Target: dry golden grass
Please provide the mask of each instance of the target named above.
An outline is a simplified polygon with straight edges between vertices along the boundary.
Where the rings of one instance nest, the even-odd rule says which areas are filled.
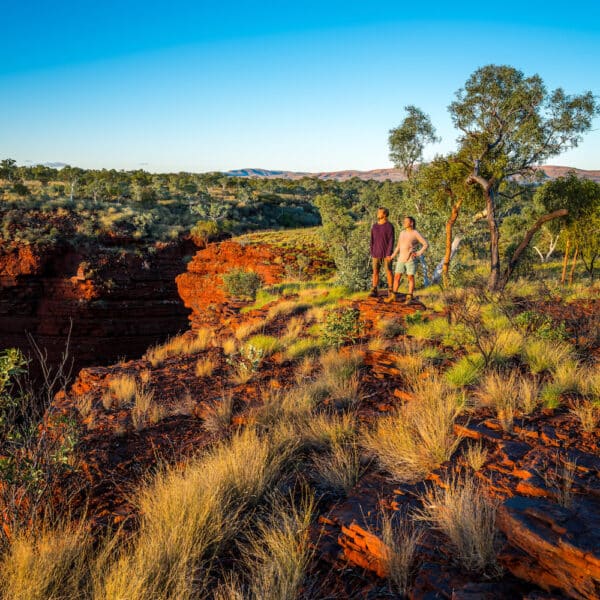
[[[222,348],[225,355],[230,356],[236,352],[237,348],[237,343],[235,338],[228,338],[222,341]]]
[[[381,318],[377,323],[376,327],[380,335],[384,338],[388,339],[393,338],[400,334],[404,332],[404,327],[401,321],[397,319],[387,318]]]
[[[351,442],[354,438],[356,434],[356,416],[352,413],[345,412],[339,415],[333,415],[322,413],[312,416],[305,427],[298,433],[302,436],[303,444],[321,450],[328,447],[338,446],[342,446]]]
[[[460,566],[472,572],[491,574],[497,573],[496,549],[497,533],[495,525],[496,506],[486,495],[480,484],[470,476],[457,477],[447,482],[445,487],[434,487],[422,498],[423,506],[420,518],[426,520],[445,535],[454,547],[456,559]]]
[[[296,316],[291,318],[287,324],[286,329],[281,339],[283,346],[298,340],[301,336],[304,331],[305,325],[305,319],[301,316]]]
[[[203,328],[192,334],[188,333],[172,338],[162,345],[153,347],[148,350],[144,356],[155,368],[160,365],[168,358],[178,356],[185,356],[197,353],[204,350],[209,347],[214,337],[213,331],[207,328]]]
[[[104,391],[102,394],[101,401],[103,406],[105,410],[109,410],[113,407],[114,401],[113,395],[111,391],[109,389]]]
[[[421,355],[415,354],[409,354],[397,356],[394,363],[408,382],[414,382],[424,370],[426,366],[426,361]]]
[[[346,495],[358,482],[364,471],[364,467],[361,464],[359,447],[354,443],[341,444],[335,443],[331,445],[329,452],[324,454],[318,453],[313,458],[313,463],[320,486],[325,488],[338,495]]]
[[[483,466],[487,459],[488,451],[484,448],[482,442],[470,443],[467,448],[463,453],[465,459],[470,468],[474,471],[479,471]]]
[[[278,317],[283,316],[290,316],[304,312],[312,306],[306,302],[302,302],[291,300],[285,300],[271,307],[268,312],[265,321],[268,322],[272,321]]]
[[[384,557],[384,566],[387,572],[394,591],[404,597],[408,593],[410,584],[414,574],[417,548],[422,538],[422,533],[408,517],[395,518],[387,512],[383,512],[380,519],[381,537],[387,551]]]
[[[275,500],[270,509],[271,515],[267,522],[259,524],[256,532],[251,536],[245,552],[245,565],[250,583],[250,597],[257,600],[288,600],[298,597],[304,583],[307,569],[314,553],[314,549],[310,542],[310,526],[314,511],[314,501],[311,496],[305,495],[299,507],[289,501]]]
[[[253,323],[245,323],[238,326],[234,333],[236,339],[240,341],[244,340],[251,335],[264,328],[264,321],[258,321]]]
[[[538,380],[527,377],[522,377],[519,379],[518,402],[520,410],[527,415],[532,413],[538,406],[540,402],[539,393],[540,393]]]
[[[519,332],[512,329],[502,329],[497,335],[493,358],[496,362],[503,363],[517,356],[522,352],[524,341],[523,335]]]
[[[154,391],[146,386],[140,385],[136,387],[135,396],[135,404],[131,412],[132,421],[135,429],[139,431],[148,425],[148,423],[155,423],[161,420],[163,413],[154,401]]]
[[[572,347],[568,344],[554,341],[532,338],[525,340],[522,352],[522,357],[525,363],[529,366],[530,370],[533,374],[539,374],[548,371],[553,371],[562,363],[572,359],[573,355]]]
[[[250,428],[213,448],[203,455],[188,462],[182,469],[174,467],[161,470],[150,483],[142,487],[138,495],[138,502],[141,519],[139,530],[128,546],[124,547],[119,557],[107,574],[95,598],[107,600],[170,598],[186,600],[208,596],[207,581],[208,570],[214,560],[247,526],[253,507],[257,505],[282,474],[292,451],[291,445],[285,448],[275,447]]]
[[[204,427],[207,431],[214,433],[220,433],[230,425],[233,408],[233,396],[230,394],[224,394],[220,400],[214,400],[204,409],[202,414]]]
[[[493,407],[496,413],[497,418],[503,428],[507,431],[511,431],[514,418],[516,412],[519,393],[519,379],[515,371],[505,372],[492,371],[484,376],[478,389],[476,395],[482,405]]]
[[[75,525],[70,526],[62,525],[53,528],[43,525],[41,530],[34,533],[19,533],[12,539],[8,549],[2,558],[0,566],[0,588],[3,600],[45,600],[51,598],[61,598],[74,599],[82,597],[89,589],[91,537],[84,527]]]
[[[213,373],[216,366],[216,362],[212,360],[208,357],[203,357],[198,360],[195,367],[195,373],[198,378],[203,378],[210,377]]]
[[[335,403],[341,407],[347,407],[354,408],[360,403],[362,396],[360,389],[360,380],[358,370],[362,361],[362,357],[357,353],[341,353],[336,350],[331,350],[321,357],[322,372],[318,382],[323,388],[327,389],[330,396]]]
[[[553,383],[561,390],[561,393],[579,393],[585,391],[585,385],[581,383],[585,381],[585,376],[583,370],[577,362],[573,360],[565,360],[554,367],[552,374]]]
[[[382,351],[386,350],[390,345],[390,341],[382,336],[375,336],[370,339],[368,343],[368,350],[373,352]]]
[[[363,444],[377,459],[380,465],[396,479],[410,481],[420,479],[451,457],[460,442],[460,438],[455,435],[453,425],[461,409],[458,398],[439,377],[435,377],[415,383],[412,390],[415,400],[403,405],[397,412],[379,419],[373,429],[363,434]]]
[[[319,323],[323,322],[327,314],[327,309],[324,307],[312,307],[304,313],[304,318],[307,325],[313,323]]]
[[[584,400],[572,407],[570,411],[574,416],[578,418],[581,424],[582,428],[585,432],[591,432],[595,430],[600,423],[600,406],[592,401],[588,400]]]
[[[133,376],[125,374],[126,375],[121,375],[114,378],[109,381],[109,390],[112,392],[114,400],[114,404],[118,407],[131,402],[134,400],[136,392],[136,380]]]
[[[142,370],[139,374],[140,381],[143,385],[147,385],[150,383],[151,379],[151,371],[148,369],[144,369],[146,370]]]

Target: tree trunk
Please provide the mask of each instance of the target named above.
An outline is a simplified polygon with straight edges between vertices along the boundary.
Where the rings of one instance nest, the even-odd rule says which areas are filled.
[[[490,275],[488,285],[489,289],[493,291],[500,287],[500,266],[499,243],[499,230],[496,216],[495,205],[492,188],[490,186],[485,192],[488,225],[490,233]]]
[[[445,253],[442,268],[442,277],[445,286],[448,282],[449,266],[452,255],[452,238],[453,226],[455,223],[459,214],[462,202],[462,199],[459,199],[453,204],[450,217],[446,223],[445,229],[446,231],[446,240]]]
[[[567,269],[568,259],[570,248],[570,239],[568,238],[566,242],[565,254],[564,256],[562,272],[561,279],[561,285],[564,285],[565,282]]]
[[[502,287],[504,287],[512,275],[523,253],[529,244],[534,235],[541,227],[545,223],[556,218],[565,216],[569,213],[567,209],[560,209],[539,218],[536,222],[527,232],[523,240],[514,252],[512,257],[506,269],[502,282]]]
[[[578,256],[578,250],[579,252],[578,246],[576,246],[569,278],[569,285],[573,285],[573,280],[576,263]]]
[[[442,272],[444,261],[443,257],[442,259],[436,266],[432,278],[432,284],[437,283],[442,277]],[[450,263],[459,248],[463,238],[459,235],[454,238],[451,245]]]

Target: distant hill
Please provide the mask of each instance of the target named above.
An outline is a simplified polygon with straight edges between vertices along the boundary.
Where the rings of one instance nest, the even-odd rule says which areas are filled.
[[[355,177],[363,180],[390,181],[402,181],[406,178],[402,170],[393,168],[369,170],[370,171],[347,170],[328,172],[299,172],[279,170],[272,170],[257,168],[245,168],[225,172],[225,175],[233,177],[300,179],[304,177],[314,177],[325,180],[345,181]],[[600,170],[584,170],[571,167],[546,165],[539,167],[551,180],[565,175],[572,170],[580,177],[590,179],[600,183]]]

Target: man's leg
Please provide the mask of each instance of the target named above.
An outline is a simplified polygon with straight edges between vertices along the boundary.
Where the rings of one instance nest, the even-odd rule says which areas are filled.
[[[380,259],[372,258],[372,288],[369,296],[377,297],[377,290],[379,281]]]

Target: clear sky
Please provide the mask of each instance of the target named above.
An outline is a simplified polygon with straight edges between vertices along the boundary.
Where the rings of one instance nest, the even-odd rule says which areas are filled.
[[[295,2],[108,0],[22,1],[2,4],[0,38],[0,158],[14,157],[19,164],[61,162],[88,168],[145,169],[151,171],[204,171],[251,167],[309,171],[388,168],[387,131],[401,122],[405,105],[414,103],[430,115],[443,142],[429,149],[427,158],[453,148],[456,136],[446,108],[473,70],[486,64],[510,64],[529,74],[538,73],[550,89],[561,86],[570,94],[590,90],[600,96],[600,0],[563,3],[515,0],[459,3],[307,0]],[[589,169],[600,169],[600,123],[598,119],[580,147],[549,162]]]

